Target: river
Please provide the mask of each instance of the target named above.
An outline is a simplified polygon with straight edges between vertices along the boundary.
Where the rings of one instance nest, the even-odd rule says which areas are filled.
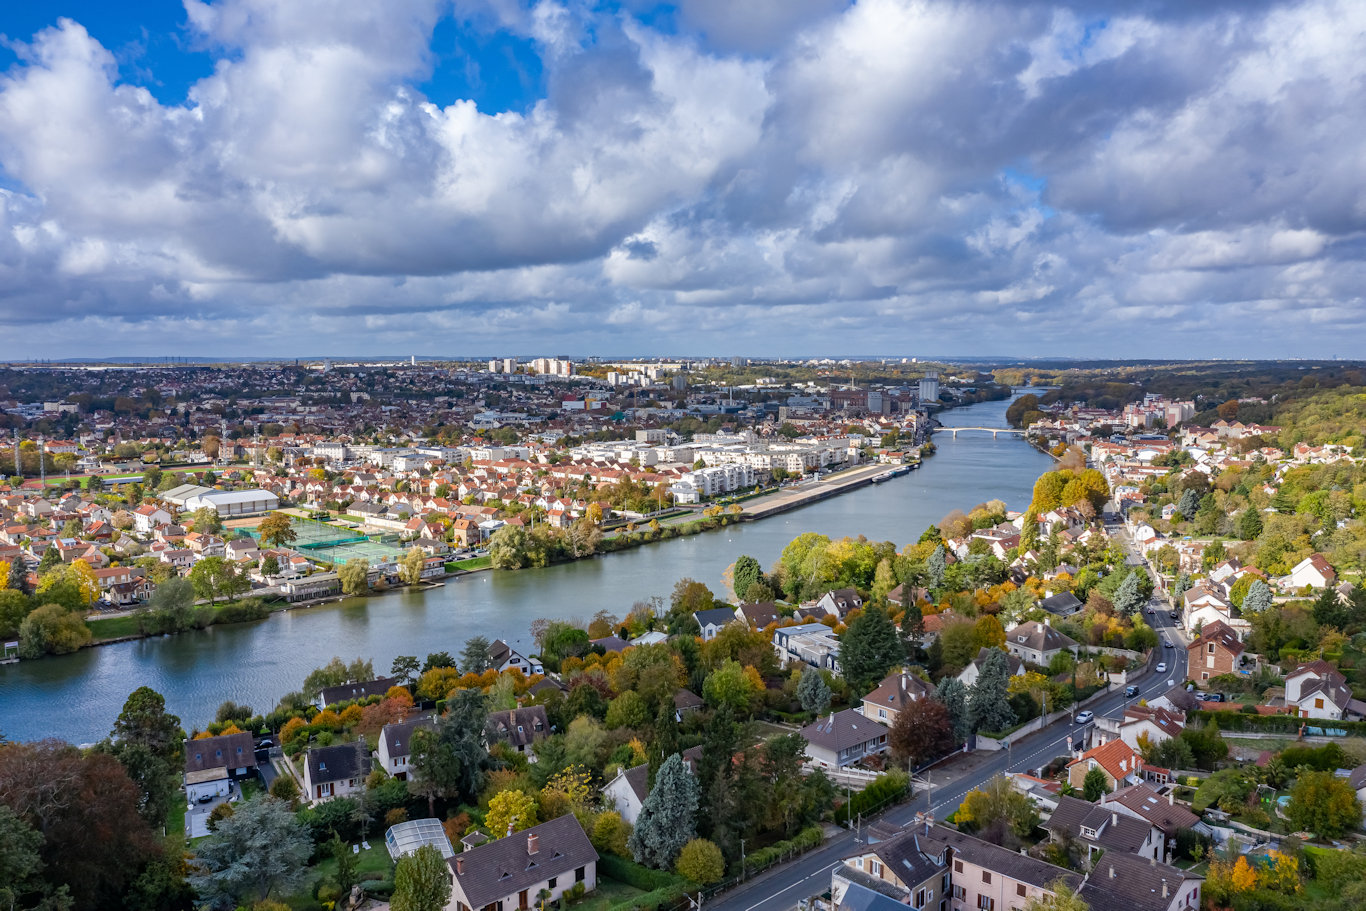
[[[768,567],[791,539],[808,530],[835,537],[862,535],[904,546],[949,512],[999,497],[1015,510],[1027,505],[1034,482],[1052,462],[1017,436],[967,432],[955,439],[946,433],[935,435],[937,450],[919,470],[880,485],[870,486],[763,520],[546,569],[473,574],[434,590],[398,593],[273,614],[266,620],[88,649],[69,655],[0,666],[0,732],[13,741],[55,737],[80,744],[105,737],[130,691],[144,684],[160,692],[188,730],[212,721],[217,706],[227,698],[267,712],[311,670],[334,656],[372,658],[376,672],[386,673],[394,656],[445,650],[457,655],[465,639],[475,635],[505,639],[524,654],[531,649],[529,625],[536,617],[587,618],[601,608],[623,616],[635,602],[657,594],[667,598],[677,578],[692,577],[722,593],[722,573],[740,554],[749,554]],[[950,410],[940,416],[943,426],[1005,427],[1006,400]]]

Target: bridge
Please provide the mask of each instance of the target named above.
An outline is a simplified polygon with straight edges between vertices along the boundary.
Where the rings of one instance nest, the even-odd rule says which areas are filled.
[[[1000,433],[1012,434],[1021,436],[1025,436],[1025,431],[1020,429],[1000,428],[973,426],[963,426],[959,427],[942,427],[936,428],[936,433],[943,432],[950,432],[955,439],[958,432],[963,431],[979,431],[991,433],[994,439]]]

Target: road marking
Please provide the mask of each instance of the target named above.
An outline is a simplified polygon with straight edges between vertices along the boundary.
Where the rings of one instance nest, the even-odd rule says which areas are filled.
[[[827,875],[841,863],[837,861],[774,893],[745,909],[745,911],[753,911],[776,898],[785,892],[802,885],[812,879]]]

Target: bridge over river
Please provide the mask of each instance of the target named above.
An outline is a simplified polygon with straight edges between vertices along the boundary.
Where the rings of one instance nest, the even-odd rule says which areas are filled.
[[[1000,433],[1017,435],[1022,437],[1026,434],[1024,430],[998,427],[974,426],[954,426],[950,427],[942,427],[936,428],[935,433],[950,432],[955,440],[959,431],[976,431],[989,432],[994,439]]]

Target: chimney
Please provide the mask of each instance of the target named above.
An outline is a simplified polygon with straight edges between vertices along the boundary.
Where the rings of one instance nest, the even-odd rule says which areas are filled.
[[[1169,898],[1169,887],[1167,882],[1164,878],[1162,881],[1162,896],[1164,900]]]
[[[528,834],[527,841],[527,849],[529,855],[534,855],[538,853],[538,847],[539,835],[532,833],[534,834]]]
[[[463,875],[464,870],[463,869],[464,859],[462,855],[457,854],[455,858],[455,871],[457,875]]]
[[[1046,616],[1044,620],[1044,625],[1047,627],[1051,627],[1051,617]]]
[[[1109,876],[1112,880],[1116,878],[1115,868],[1110,864],[1109,871]]]
[[[1174,806],[1174,790],[1168,792],[1168,796],[1169,806]]]
[[[1112,811],[1112,817],[1111,822],[1113,826],[1118,826],[1118,818],[1119,814],[1115,811]]]

